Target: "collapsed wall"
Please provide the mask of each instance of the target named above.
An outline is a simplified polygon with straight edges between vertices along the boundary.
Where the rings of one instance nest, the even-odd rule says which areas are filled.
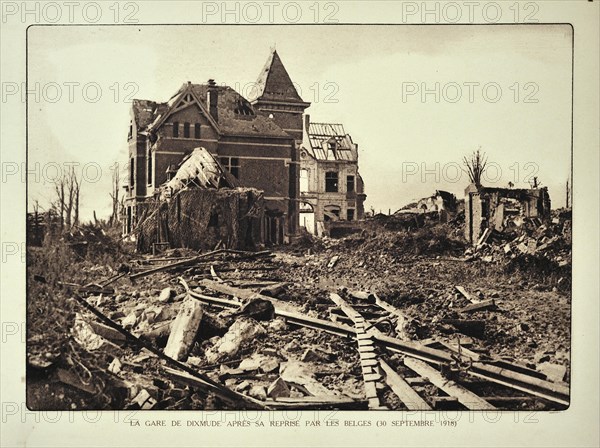
[[[262,243],[261,225],[264,215],[264,200],[262,191],[250,188],[218,189],[191,188],[180,191],[168,200],[162,200],[146,206],[138,228],[137,247],[140,252],[151,252],[155,243],[164,243],[171,248],[187,248],[197,250],[213,250],[218,244],[230,249],[253,250]]]
[[[537,226],[550,219],[551,201],[546,187],[533,189],[519,189],[478,187],[472,184],[465,189],[465,238],[472,243],[475,244],[486,229],[494,230],[501,232],[511,228],[523,226],[526,222],[530,222]]]

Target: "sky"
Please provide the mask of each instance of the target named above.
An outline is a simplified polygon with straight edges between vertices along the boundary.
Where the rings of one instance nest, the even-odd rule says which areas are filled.
[[[92,218],[94,210],[99,218],[108,217],[111,211],[110,189],[115,166],[126,179],[128,125],[132,98],[167,101],[184,82],[205,83],[210,77],[248,96],[272,48],[276,49],[303,99],[313,104],[306,111],[314,122],[342,123],[359,147],[359,166],[367,195],[365,210],[392,211],[441,189],[463,197],[469,179],[460,169],[463,158],[479,148],[487,154],[490,165],[483,185],[527,187],[534,174],[549,189],[554,207],[565,206],[565,185],[571,170],[571,91],[572,29],[565,25],[447,26],[308,25],[288,26],[108,26],[30,27],[28,33],[28,139],[29,173],[29,205],[37,200],[43,209],[54,199],[52,180],[71,163],[82,178],[80,215],[84,221]]]

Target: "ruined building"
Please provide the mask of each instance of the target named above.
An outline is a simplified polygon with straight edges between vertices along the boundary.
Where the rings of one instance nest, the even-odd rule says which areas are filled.
[[[479,187],[471,183],[465,190],[465,237],[471,244],[476,244],[486,229],[495,230],[500,232],[511,227],[519,227],[531,221],[538,225],[550,218],[551,203],[547,188],[524,189]]]
[[[358,170],[358,145],[353,142],[351,136],[346,133],[342,124],[320,123],[310,122],[310,115],[305,115],[304,138],[300,153],[300,193],[302,202],[300,208],[300,225],[305,227],[309,232],[320,235],[326,232],[327,223],[340,220],[351,221],[363,219],[364,215],[364,202],[366,198],[363,182]]]
[[[273,50],[260,74],[251,99],[246,99],[231,87],[217,84],[213,79],[203,84],[185,83],[167,102],[133,99],[129,131],[129,176],[126,192],[123,225],[125,235],[134,231],[148,203],[157,201],[159,187],[173,178],[184,158],[196,148],[204,148],[217,159],[224,168],[239,181],[239,186],[261,191],[264,204],[264,215],[260,224],[260,233],[265,243],[282,244],[298,232],[300,204],[306,203],[300,196],[300,148],[305,140],[303,113],[311,105],[301,98],[276,51]],[[338,170],[339,182],[337,189],[338,198],[325,198],[328,202],[321,208],[319,197],[312,202],[317,220],[322,220],[324,216],[354,219],[362,217],[362,183],[356,169],[357,158],[356,147],[342,129],[331,135],[336,144],[335,154],[353,153],[350,160],[340,159],[336,162],[318,156],[314,159],[326,163],[330,172]],[[315,149],[311,146],[303,149],[302,154],[315,154]],[[317,189],[327,190],[324,173],[322,183]],[[354,176],[354,184],[350,184],[350,176]],[[349,150],[346,145],[355,146]],[[355,168],[341,168],[349,165]],[[350,192],[347,185],[353,185]],[[321,212],[327,208],[328,213]]]
[[[454,216],[458,209],[458,203],[454,194],[441,190],[436,190],[435,194],[429,197],[423,198],[417,202],[416,206],[419,211],[424,213],[431,212],[438,212],[440,221],[442,222],[446,222]]]

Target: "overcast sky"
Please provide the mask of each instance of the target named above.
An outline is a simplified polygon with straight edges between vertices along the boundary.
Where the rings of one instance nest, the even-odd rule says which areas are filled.
[[[123,170],[127,162],[127,137],[131,97],[167,101],[186,80],[201,84],[211,78],[231,86],[247,96],[265,62],[274,45],[304,100],[313,103],[307,111],[313,121],[342,123],[360,148],[359,166],[368,193],[366,209],[393,210],[442,188],[462,197],[468,178],[456,170],[463,157],[481,146],[493,164],[484,183],[488,185],[527,187],[527,176],[536,173],[542,185],[549,187],[554,207],[565,205],[565,184],[570,172],[571,142],[571,28],[567,26],[535,25],[499,26],[316,26],[189,26],[33,27],[29,29],[29,170],[38,169],[39,176],[30,176],[29,201],[38,199],[44,208],[53,197],[50,180],[56,171],[56,163],[75,162],[83,175],[81,217],[90,220],[94,209],[100,218],[110,215],[111,166],[117,161]]]

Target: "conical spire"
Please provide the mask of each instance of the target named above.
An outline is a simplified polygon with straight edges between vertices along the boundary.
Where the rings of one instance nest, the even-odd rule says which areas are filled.
[[[257,82],[257,91],[256,100],[295,102],[302,102],[303,100],[299,95],[276,50],[273,49],[263,69],[259,75]]]

